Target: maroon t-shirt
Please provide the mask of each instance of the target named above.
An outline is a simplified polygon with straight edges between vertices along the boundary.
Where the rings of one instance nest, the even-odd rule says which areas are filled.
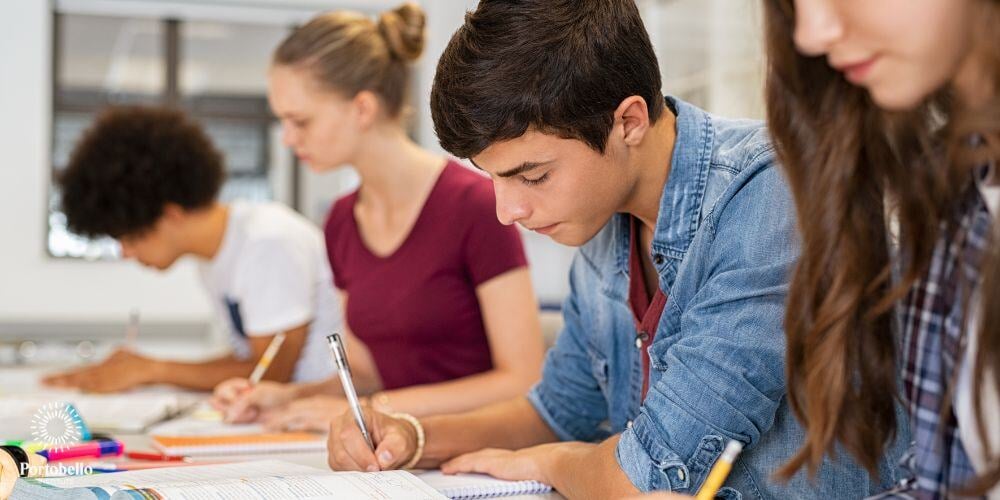
[[[336,286],[347,293],[346,320],[352,332],[366,344],[372,354],[386,389],[452,380],[492,369],[492,361],[481,312],[475,291],[477,286],[507,271],[527,265],[519,233],[513,226],[503,226],[496,218],[494,189],[490,180],[454,162],[449,162],[440,174],[408,236],[395,252],[385,258],[373,254],[363,242],[354,215],[357,191],[334,202],[325,227],[327,250]]]

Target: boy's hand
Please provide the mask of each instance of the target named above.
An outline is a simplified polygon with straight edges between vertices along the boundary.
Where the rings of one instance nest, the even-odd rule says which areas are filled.
[[[386,414],[365,407],[364,413],[369,431],[376,448],[374,454],[369,448],[360,431],[352,413],[349,409],[331,421],[328,442],[328,463],[333,470],[374,471],[396,469],[406,464],[414,455],[417,445],[417,430],[406,420],[394,418]]]
[[[54,387],[67,388],[76,388],[88,392],[110,393],[124,391],[142,385],[156,382],[156,360],[139,355],[126,349],[119,349],[101,363],[50,375],[43,377],[42,382],[47,385]]]

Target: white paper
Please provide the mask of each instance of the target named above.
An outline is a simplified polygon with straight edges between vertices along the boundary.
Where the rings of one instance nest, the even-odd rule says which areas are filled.
[[[398,499],[403,500],[442,500],[447,498],[406,471],[390,471],[373,473],[324,471],[311,467],[279,461],[269,460],[229,464],[167,468],[77,477],[42,479],[37,481],[60,488],[98,487],[110,494],[125,489],[149,489],[171,499],[239,498],[246,499],[310,498],[314,499],[337,498],[352,498],[376,500]]]

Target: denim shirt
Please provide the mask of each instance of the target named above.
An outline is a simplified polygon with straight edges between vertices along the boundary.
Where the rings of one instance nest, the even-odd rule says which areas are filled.
[[[628,302],[630,233],[629,216],[617,213],[599,233],[576,253],[570,272],[570,293],[563,308],[565,326],[545,361],[542,379],[527,396],[541,417],[562,440],[597,441],[621,432],[616,458],[625,475],[642,491],[669,490],[692,494],[697,491],[729,439],[739,440],[746,446],[719,495],[723,498],[860,498],[888,488],[897,477],[896,460],[902,452],[904,438],[884,458],[874,479],[841,450],[838,460],[826,459],[812,483],[803,470],[785,484],[770,477],[802,444],[805,436],[785,397],[785,348],[783,318],[789,278],[798,250],[793,203],[762,124],[756,121],[722,119],[669,96],[666,103],[676,112],[676,140],[650,250],[661,288],[669,297],[649,351],[650,375],[648,395],[642,402],[642,353],[635,345],[635,323]]]

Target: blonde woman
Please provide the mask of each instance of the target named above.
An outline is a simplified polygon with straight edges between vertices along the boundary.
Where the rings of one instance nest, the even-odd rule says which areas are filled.
[[[519,234],[496,220],[492,183],[488,179],[411,141],[404,124],[410,64],[420,56],[424,42],[424,13],[414,4],[405,4],[372,20],[360,14],[333,12],[319,15],[295,31],[276,49],[269,73],[269,100],[284,129],[284,141],[313,171],[324,172],[352,165],[360,176],[359,189],[333,203],[325,228],[329,258],[350,335],[362,342],[348,342],[358,391],[370,395],[366,403],[383,410],[421,415],[468,410],[524,393],[539,377],[543,351],[537,307]],[[251,389],[243,378],[220,384],[213,401],[236,421],[261,418],[273,427],[326,429],[328,420],[348,408],[336,380],[307,385],[260,384]]]

